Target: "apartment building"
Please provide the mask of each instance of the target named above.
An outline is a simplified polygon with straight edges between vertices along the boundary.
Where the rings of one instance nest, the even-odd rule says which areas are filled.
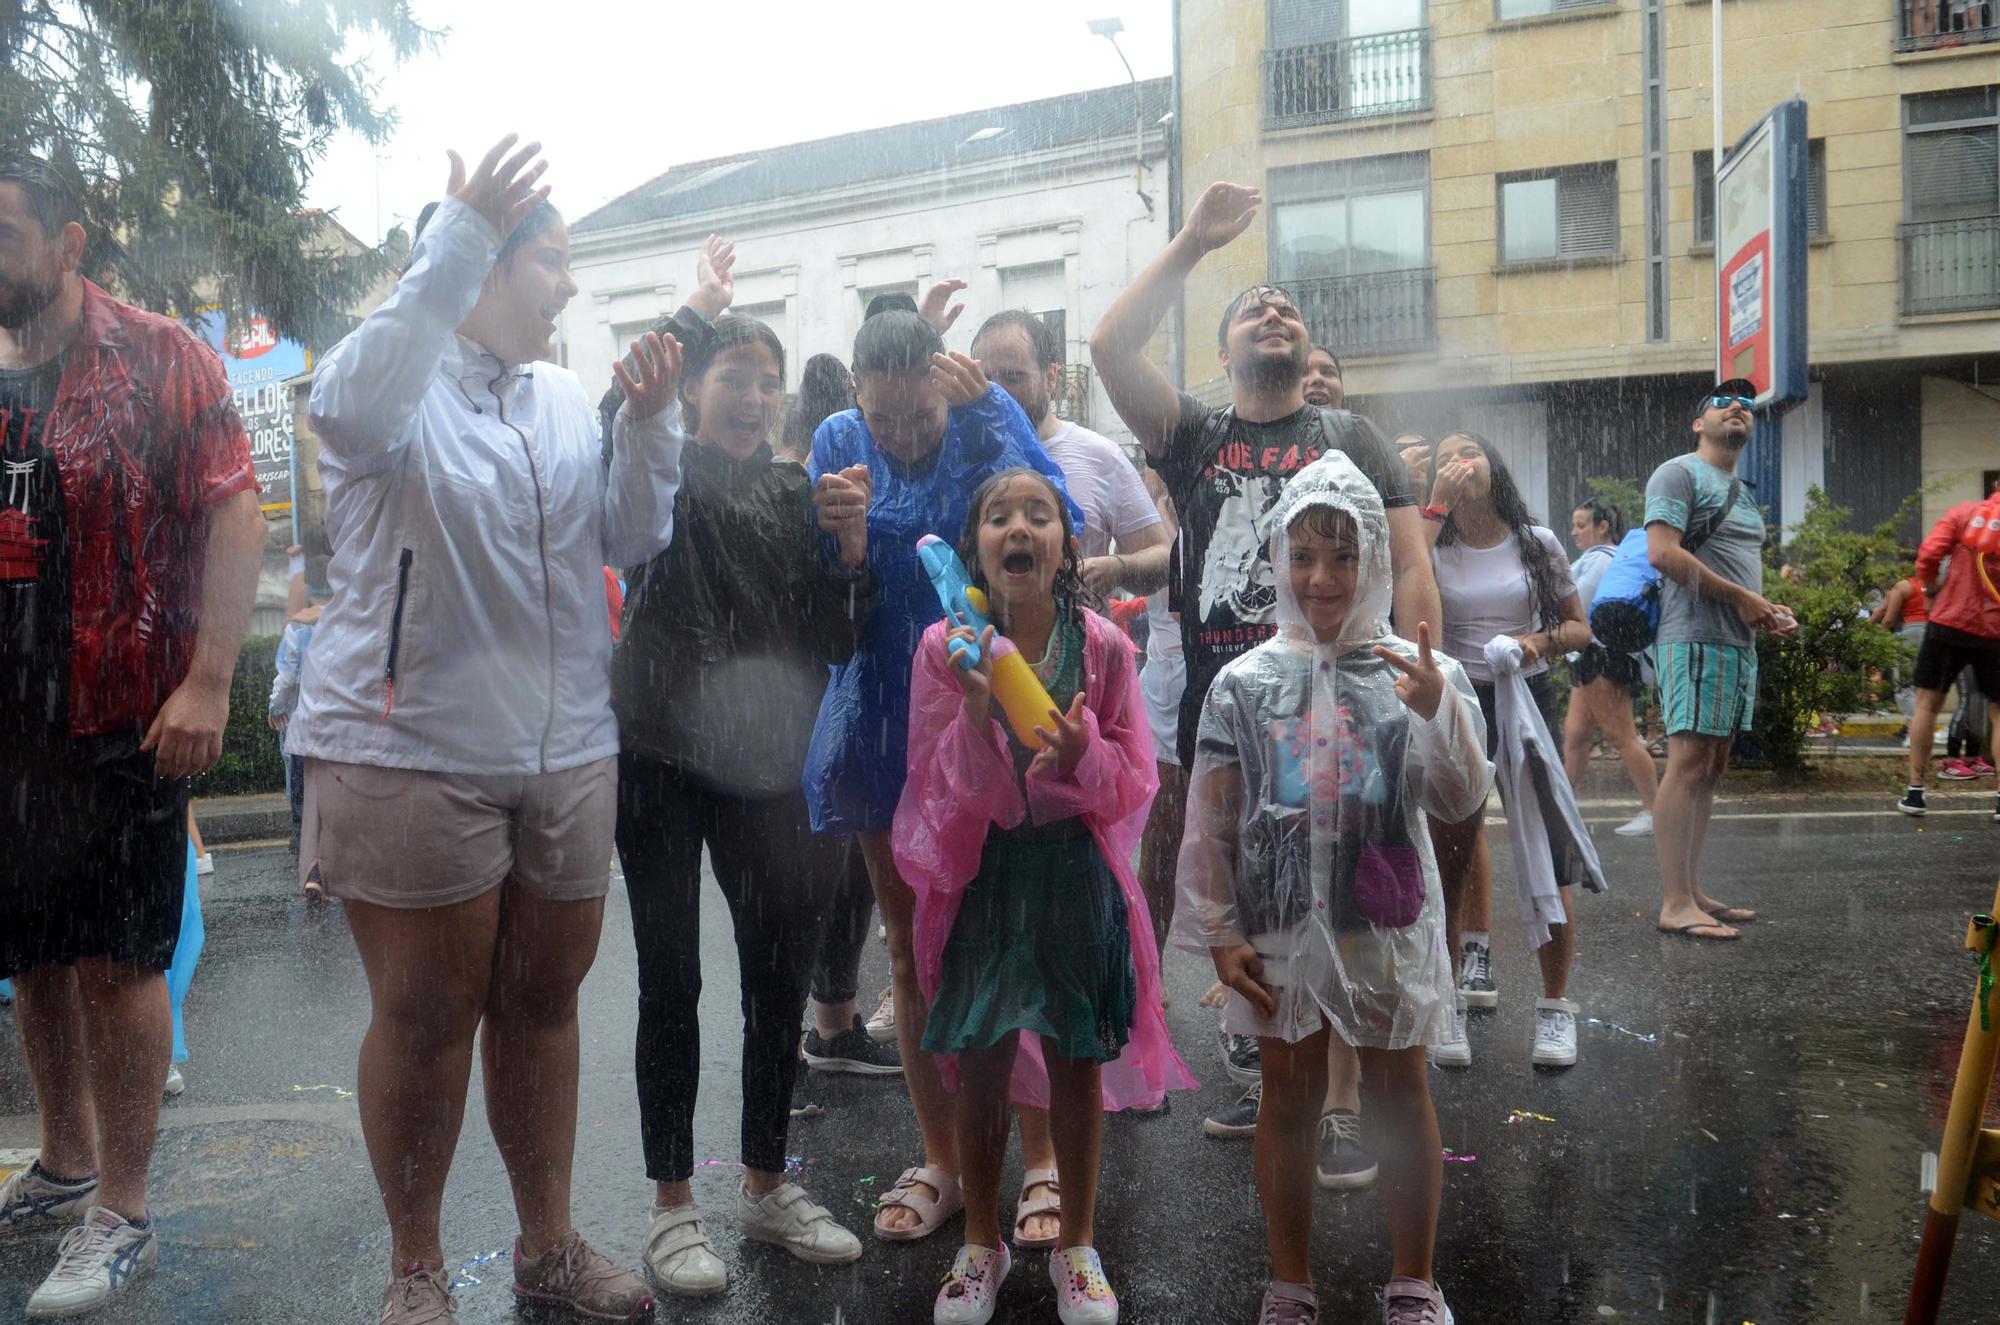
[[[1534,507],[1559,526],[1591,476],[1638,478],[1686,444],[1689,407],[1714,367],[1712,10],[1706,0],[1179,0],[1176,38],[1179,193],[1185,204],[1216,178],[1260,185],[1267,203],[1259,224],[1188,283],[1183,377],[1198,395],[1223,393],[1208,328],[1230,294],[1256,281],[1278,281],[1296,293],[1315,332],[1347,362],[1349,395],[1391,430],[1482,432],[1507,455]],[[1801,95],[1810,107],[1809,399],[1759,431],[1759,501],[1786,522],[1798,519],[1810,483],[1867,519],[1884,518],[1921,486],[1928,515],[1980,491],[2000,470],[2000,10],[1994,0],[1725,0],[1722,93],[1725,149],[1778,101]]]

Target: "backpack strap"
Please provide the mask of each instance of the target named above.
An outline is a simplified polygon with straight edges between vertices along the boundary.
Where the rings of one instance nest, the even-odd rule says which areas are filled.
[[[1692,528],[1683,535],[1681,547],[1692,554],[1714,535],[1735,507],[1742,491],[1743,482],[1740,478],[1732,476],[1725,501],[1714,515],[1702,523],[1699,529]]]

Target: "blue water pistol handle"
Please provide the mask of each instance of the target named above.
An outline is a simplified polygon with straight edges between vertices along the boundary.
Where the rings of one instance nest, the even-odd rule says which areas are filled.
[[[976,640],[990,624],[981,604],[976,606],[972,595],[979,593],[971,584],[968,574],[951,546],[937,536],[927,534],[917,541],[918,558],[939,597],[945,614],[952,625],[971,628]],[[948,645],[955,664],[965,671],[977,666],[981,655],[977,643],[955,638]]]

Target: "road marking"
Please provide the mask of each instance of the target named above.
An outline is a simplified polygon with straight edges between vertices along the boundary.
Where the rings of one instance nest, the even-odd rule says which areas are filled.
[[[1812,819],[1909,818],[1892,809],[1882,810],[1830,810],[1765,812],[1726,814],[1720,813],[1712,815],[1711,822],[1786,819]],[[1947,809],[1931,808],[1927,817],[1933,818],[1950,816],[1965,817],[1990,815],[1990,809]],[[1611,818],[1585,818],[1587,824],[1604,824],[1620,822]],[[1505,819],[1495,819],[1488,822],[1501,823]]]

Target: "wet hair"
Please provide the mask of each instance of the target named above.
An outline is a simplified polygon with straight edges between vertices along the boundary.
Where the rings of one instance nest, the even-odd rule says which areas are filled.
[[[781,428],[780,449],[790,455],[803,455],[809,451],[814,434],[826,418],[854,407],[851,379],[846,366],[834,356],[822,353],[811,356],[804,364],[798,395]]]
[[[884,312],[893,311],[904,311],[915,314],[920,310],[914,297],[904,292],[891,291],[878,294],[871,299],[865,309],[864,320],[871,319]]]
[[[693,434],[699,430],[699,414],[691,394],[725,351],[748,345],[760,345],[773,357],[781,381],[784,375],[784,353],[782,344],[773,330],[758,319],[738,314],[724,313],[713,322],[713,335],[696,355],[691,353],[683,366],[682,404],[687,432]]]
[[[1536,522],[1527,508],[1509,471],[1488,440],[1478,434],[1460,428],[1444,434],[1431,456],[1430,479],[1434,488],[1443,442],[1462,437],[1478,446],[1488,461],[1490,474],[1489,500],[1497,517],[1510,529],[1529,576],[1541,629],[1552,630],[1563,620],[1561,596],[1557,591],[1558,578],[1551,552],[1531,530]],[[1448,546],[1460,541],[1456,512],[1447,516],[1437,539],[1437,546]]]
[[[1289,291],[1280,286],[1268,284],[1253,285],[1235,296],[1225,308],[1218,326],[1218,348],[1226,348],[1229,329],[1245,304],[1255,299],[1261,301],[1272,293],[1282,296],[1297,312],[1299,304]]]
[[[1343,541],[1359,543],[1359,535],[1356,523],[1348,512],[1320,501],[1308,505],[1295,516],[1287,526],[1287,531],[1299,531],[1336,543]]]
[[[1087,592],[1081,577],[1080,564],[1068,502],[1064,494],[1047,474],[1027,466],[1016,466],[999,471],[981,482],[972,495],[958,553],[973,585],[990,594],[978,556],[978,531],[983,519],[984,508],[996,492],[1016,478],[1032,478],[1045,486],[1058,513],[1063,533],[1063,554],[1053,585],[1058,611],[1058,624],[1080,625],[1081,604]]]
[[[1610,529],[1610,542],[1618,543],[1624,536],[1624,518],[1617,508],[1596,498],[1592,498],[1578,504],[1575,509],[1587,512],[1591,525],[1602,524]]]
[[[853,373],[857,377],[872,373],[900,374],[929,373],[932,356],[943,351],[943,342],[937,331],[913,311],[891,310],[868,317],[856,336],[852,358]]]
[[[1009,328],[1017,328],[1025,333],[1038,367],[1045,371],[1049,366],[1064,363],[1065,347],[1042,319],[1023,309],[1006,309],[992,315],[979,328],[973,339],[974,346],[992,333]]]
[[[1344,381],[1345,375],[1343,366],[1337,354],[1326,346],[1315,342],[1310,345],[1308,358],[1313,353],[1320,353],[1324,354],[1333,361],[1335,376],[1340,378]]]
[[[1412,431],[1397,434],[1392,442],[1399,450],[1404,449],[1402,445],[1405,439],[1414,439],[1411,445],[1422,445],[1428,447],[1434,445],[1432,439],[1422,433]]]
[[[34,216],[48,238],[53,238],[67,224],[80,221],[79,188],[70,170],[37,156],[23,152],[0,153],[0,184],[14,184],[23,191],[28,209]]]

